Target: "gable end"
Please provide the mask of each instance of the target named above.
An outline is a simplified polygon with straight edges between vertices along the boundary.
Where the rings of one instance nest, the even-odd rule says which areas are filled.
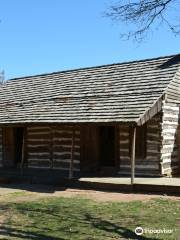
[[[166,101],[169,102],[180,104],[180,68],[179,68],[174,77],[168,86],[165,92],[166,96]]]

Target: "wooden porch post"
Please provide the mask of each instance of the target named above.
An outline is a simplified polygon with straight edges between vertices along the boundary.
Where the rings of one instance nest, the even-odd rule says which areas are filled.
[[[73,172],[74,158],[74,147],[75,135],[75,131],[73,128],[72,133],[72,137],[71,152],[71,156],[69,170],[69,179],[72,179],[73,177]]]
[[[135,184],[134,183],[135,173],[135,153],[136,137],[136,126],[133,126],[132,129],[132,137],[131,135],[132,139],[131,152],[131,185]]]

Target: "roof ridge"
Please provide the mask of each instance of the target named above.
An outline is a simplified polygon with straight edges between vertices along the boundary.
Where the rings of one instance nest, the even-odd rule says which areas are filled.
[[[71,69],[64,70],[60,71],[56,71],[52,72],[39,74],[31,75],[9,79],[4,83],[6,83],[10,81],[15,81],[27,78],[39,77],[43,76],[52,75],[60,73],[76,72],[76,71],[92,69],[102,68],[104,67],[120,65],[127,64],[131,64],[135,63],[151,61],[161,59],[163,59],[175,57],[179,55],[180,57],[180,53],[178,53],[176,54],[164,56],[162,56],[151,58],[147,58],[138,60],[126,61],[117,63],[107,64],[100,65],[88,67],[83,67]]]

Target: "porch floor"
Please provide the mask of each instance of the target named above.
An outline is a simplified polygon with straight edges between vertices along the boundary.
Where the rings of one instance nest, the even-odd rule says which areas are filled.
[[[100,177],[102,178],[94,177],[84,177],[78,179],[77,183],[80,187],[85,188],[97,190],[102,190],[118,192],[133,192],[138,193],[142,192],[151,193],[159,192],[160,193],[170,195],[168,194],[176,195],[180,196],[180,177],[175,178],[159,177],[149,178],[139,177],[135,178],[135,181],[133,185],[131,185],[131,179],[128,177]]]
[[[169,186],[180,186],[180,177],[172,177],[174,178],[166,177],[158,177],[150,178],[137,177],[134,181],[135,184],[150,185],[157,185],[164,186],[162,185]],[[113,184],[120,184],[127,185],[131,184],[131,179],[128,177],[98,177],[82,177],[84,178],[79,178],[79,181],[86,182],[108,183]]]
[[[69,179],[64,175],[60,175],[59,171],[50,170],[34,169],[24,169],[23,172],[19,169],[0,169],[0,184],[7,183],[23,182],[39,184],[50,184],[58,186],[61,186],[65,188],[73,188],[73,187],[77,188],[98,190],[120,192],[146,192],[150,193],[155,192],[159,192],[169,194],[174,193],[172,194],[180,195],[180,177],[176,177],[171,178],[165,177],[135,177],[134,185],[131,185],[131,181],[130,177],[99,177],[95,176],[87,177],[83,177],[73,176],[76,178]]]

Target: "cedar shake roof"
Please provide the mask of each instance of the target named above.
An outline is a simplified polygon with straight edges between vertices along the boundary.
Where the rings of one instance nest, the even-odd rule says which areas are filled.
[[[154,115],[161,110],[161,102],[165,92],[167,99],[180,103],[180,55],[177,55],[137,61],[86,68],[25,77],[9,80],[0,86],[0,124],[19,123],[49,123],[54,122],[58,123],[103,122],[125,122],[142,124]]]

